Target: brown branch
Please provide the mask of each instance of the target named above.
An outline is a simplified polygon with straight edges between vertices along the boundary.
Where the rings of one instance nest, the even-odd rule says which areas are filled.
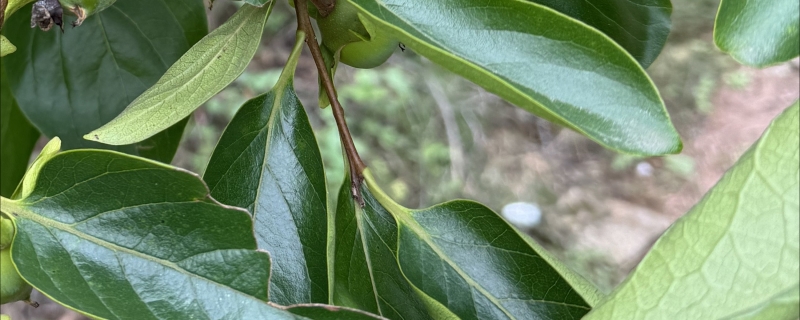
[[[321,50],[316,38],[307,10],[307,5],[305,1],[301,0],[295,2],[298,25],[298,30],[303,31],[307,36],[305,41],[309,48],[318,71],[322,84],[331,104],[331,107],[340,137],[348,162],[350,170],[351,184],[351,194],[361,207],[365,206],[360,190],[363,180],[363,172],[366,167],[359,155],[353,142],[351,134],[347,126],[344,111],[336,95],[332,78],[325,65]]]
[[[5,15],[5,13],[8,3],[8,0],[0,0],[0,28],[1,30],[4,23]]]
[[[318,10],[320,17],[326,17],[334,10],[335,6],[336,0],[310,0]]]

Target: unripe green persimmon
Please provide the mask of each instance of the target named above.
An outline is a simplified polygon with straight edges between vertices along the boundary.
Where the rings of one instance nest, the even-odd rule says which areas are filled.
[[[350,43],[362,41],[371,37],[358,17],[358,9],[346,0],[337,0],[334,10],[326,17],[317,19],[317,23],[321,33],[322,43],[324,45],[334,53],[344,46]]]
[[[399,41],[389,38],[377,33],[371,40],[352,43],[345,45],[342,49],[340,55],[340,61],[345,64],[358,68],[367,69],[374,68],[386,62],[389,58],[399,46]]]
[[[347,0],[338,0],[334,9],[329,16],[317,20],[322,36],[322,44],[333,52],[340,51],[339,62],[358,68],[373,68],[382,64],[390,57],[397,47],[399,42],[385,35],[368,21],[359,15],[358,9]]]
[[[19,274],[13,264],[12,261],[10,248],[0,250],[0,304],[4,304],[17,301],[29,299],[32,288]]]
[[[15,229],[12,221],[5,217],[0,217],[0,250],[6,249],[6,248],[10,247],[12,241],[14,236]]]

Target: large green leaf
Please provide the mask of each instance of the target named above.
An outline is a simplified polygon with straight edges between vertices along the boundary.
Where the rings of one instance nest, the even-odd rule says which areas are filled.
[[[607,147],[634,154],[652,155],[679,152],[682,147],[679,136],[672,125],[657,90],[639,64],[625,50],[604,34],[580,22],[540,5],[524,1],[460,0],[427,1],[423,0],[350,0],[380,28],[422,55],[532,113],[559,124],[570,127]]]
[[[390,319],[431,319],[424,298],[417,294],[412,286],[402,274],[396,259],[398,230],[395,219],[372,196],[366,187],[361,188],[367,205],[362,208],[354,203],[350,190],[349,177],[343,184],[338,195],[338,203],[335,213],[333,230],[334,242],[328,255],[331,259],[330,274],[332,286],[332,304],[355,308],[383,316]]]
[[[179,123],[161,134],[135,145],[112,147],[84,140],[83,135],[114,118],[142,92],[157,81],[170,65],[174,62],[207,32],[203,0],[119,0],[111,7],[87,19],[80,27],[67,30],[63,33],[52,30],[48,32],[30,28],[30,14],[16,14],[9,19],[3,29],[9,39],[18,46],[18,51],[6,57],[6,71],[14,94],[22,110],[36,127],[49,137],[60,136],[66,149],[83,148],[109,148],[166,162],[171,161],[183,131],[184,123]],[[31,12],[29,5],[20,12]]]
[[[16,188],[25,173],[32,150],[40,134],[30,123],[20,110],[9,88],[4,69],[5,57],[0,62],[0,196],[10,197]]]
[[[800,106],[796,102],[774,121],[759,140],[694,208],[671,227],[658,241],[629,278],[612,293],[607,300],[591,313],[586,319],[717,319],[755,315],[765,319],[796,319],[800,316],[800,297],[796,294],[800,278],[800,151]],[[785,315],[777,318],[766,315]]]
[[[372,193],[367,196],[367,207],[383,207],[398,221],[399,230],[397,255],[403,274],[418,289],[435,300],[462,319],[579,319],[590,310],[590,306],[550,264],[545,260],[504,220],[485,206],[469,201],[453,201],[422,210],[411,210],[399,206],[377,187],[369,173],[365,177]]]
[[[166,129],[190,114],[201,105],[227,86],[242,73],[259,47],[264,26],[274,4],[274,0],[267,6],[259,7],[244,5],[238,12],[222,25],[200,41],[181,57],[156,83],[127,106],[125,110],[110,122],[84,136],[87,139],[114,145],[129,144],[144,140]]]
[[[25,198],[15,201],[3,199],[2,211],[14,216],[17,232],[12,247],[13,261],[23,278],[45,294],[66,306],[97,317],[113,319],[137,319],[238,318],[245,315],[289,317],[288,313],[266,305],[269,270],[269,254],[257,250],[249,215],[243,210],[219,204],[209,196],[207,188],[198,176],[180,169],[110,151],[80,151],[59,152],[41,167],[32,192]]]
[[[669,34],[671,26],[670,18],[672,7],[670,0],[529,0],[549,7],[598,29],[613,39],[637,59],[645,69],[654,61],[661,51]]]
[[[224,132],[212,156],[203,178],[209,186],[212,196],[223,203],[248,209],[253,215],[258,248],[269,251],[273,259],[273,269],[270,285],[270,300],[283,305],[313,302],[328,303],[327,256],[327,194],[325,176],[320,152],[307,116],[292,86],[294,72],[304,41],[300,36],[278,82],[270,92],[250,100],[241,107]]]
[[[715,22],[714,37],[715,42],[721,50],[730,54],[737,60],[744,64],[760,67],[776,64],[797,57],[800,53],[800,8],[796,0],[722,0],[719,9]]]

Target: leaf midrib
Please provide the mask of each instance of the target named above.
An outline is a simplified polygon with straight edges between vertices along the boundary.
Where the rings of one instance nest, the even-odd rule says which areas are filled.
[[[406,26],[424,36],[425,38],[419,38],[409,33],[403,27],[392,24],[385,19],[377,16],[351,1],[353,5],[360,9],[360,13],[370,16],[372,20],[385,27],[393,29],[423,46],[444,56],[449,56],[466,66],[475,70],[486,78],[491,79],[505,89],[509,91],[509,95],[525,101],[539,111],[550,116],[557,122],[561,122],[576,131],[588,137],[595,142],[612,149],[618,149],[618,142],[608,140],[602,132],[596,132],[592,133],[548,107],[520,89],[525,88],[508,79],[494,74],[484,67],[453,53],[448,47],[444,46],[428,34],[419,30],[415,25],[398,15],[382,0],[372,0],[377,3],[381,11],[385,11],[396,19],[403,22]],[[536,6],[570,20],[577,21],[589,31],[605,39],[632,63],[642,74],[647,74],[639,63],[628,51],[607,35],[580,21],[546,6],[538,5]],[[663,100],[657,90],[654,97],[658,100],[654,102],[662,107],[658,114],[670,118],[663,106]],[[655,88],[655,85],[649,77],[645,76],[651,88]],[[619,83],[616,79],[605,77],[612,81]],[[528,6],[534,4],[525,2]],[[629,152],[640,153],[633,150]],[[649,102],[651,97],[647,97]],[[384,16],[386,13],[381,12]]]
[[[372,261],[369,253],[368,246],[368,242],[366,238],[364,226],[363,208],[359,208],[357,204],[351,200],[350,201],[353,206],[358,230],[359,237],[361,238],[361,245],[365,258],[365,262],[368,268],[369,272],[370,282],[378,311],[381,316],[383,316],[383,313],[377,288],[376,287],[376,282],[374,276],[374,272],[372,268]]]
[[[180,267],[174,262],[154,257],[107,241],[74,229],[71,225],[42,217],[38,215],[26,208],[19,206],[19,210],[15,212],[20,218],[27,219],[46,227],[48,230],[55,229],[68,233],[102,247],[119,252],[125,253],[135,257],[153,262],[170,268],[189,277],[205,280],[218,286],[227,288],[238,293],[252,298],[256,300],[261,300],[256,297],[215,281],[190,272]],[[181,260],[182,261],[198,255],[217,251],[230,250],[228,249],[217,249],[207,252],[196,253]],[[172,202],[170,203],[187,203],[198,202],[195,200],[190,201]],[[102,212],[97,215],[103,214],[108,212]]]
[[[484,296],[488,299],[506,315],[510,319],[516,319],[500,302],[497,297],[491,294],[479,284],[477,283],[469,276],[454,262],[445,254],[440,247],[433,242],[424,230],[411,216],[411,212],[391,212],[396,217],[398,217],[398,228],[404,226],[416,234],[421,239],[444,261],[455,271],[472,287],[476,289]],[[398,233],[398,238],[402,236],[402,233]],[[398,252],[398,262],[399,260],[399,250]]]

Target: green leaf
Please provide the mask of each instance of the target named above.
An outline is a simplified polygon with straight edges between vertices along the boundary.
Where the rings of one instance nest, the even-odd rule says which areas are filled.
[[[284,305],[313,302],[328,303],[327,251],[327,194],[325,176],[320,152],[307,116],[293,88],[293,76],[305,37],[300,36],[278,82],[270,92],[250,100],[241,107],[224,132],[212,156],[204,176],[213,197],[223,203],[248,209],[253,216],[258,247],[269,252],[273,259],[273,270],[270,285],[270,301]]]
[[[741,320],[778,319],[797,319],[800,315],[800,283],[768,299],[762,303],[756,306],[732,316],[731,319]]]
[[[16,47],[4,36],[0,34],[0,57],[2,57],[12,53],[16,51]]]
[[[296,305],[288,307],[286,310],[296,315],[310,319],[329,320],[365,320],[382,319],[379,317],[360,310],[338,307],[328,305],[312,304],[305,304],[303,305]]]
[[[249,214],[243,210],[222,205],[209,197],[208,190],[199,177],[184,170],[110,151],[65,151],[54,156],[40,168],[35,187],[27,197],[17,201],[2,198],[2,209],[16,220],[17,233],[11,249],[13,262],[25,280],[55,301],[94,317],[113,319],[253,319],[294,318],[291,314],[266,303],[269,272],[269,254],[257,250]]]
[[[52,30],[48,32],[30,28],[30,6],[20,11],[29,13],[13,15],[3,28],[7,37],[19,47],[17,52],[4,58],[8,59],[6,72],[13,92],[23,112],[42,133],[49,137],[59,136],[65,149],[86,148],[108,148],[169,163],[174,154],[186,123],[173,126],[167,131],[139,144],[117,147],[112,147],[84,140],[83,135],[114,118],[134,99],[163,75],[167,68],[207,32],[204,8],[201,0],[130,0],[118,1],[111,7],[90,17],[78,28],[70,29],[63,33]]]
[[[27,4],[35,1],[37,0],[8,0],[7,5],[5,12],[5,18],[7,21],[9,17],[19,9],[26,5]]]
[[[367,207],[385,207],[398,221],[399,230],[397,256],[403,273],[415,287],[440,303],[462,319],[576,319],[582,317],[591,308],[560,274],[545,260],[504,220],[491,210],[480,204],[468,201],[452,201],[423,210],[412,210],[401,207],[381,191],[367,171],[365,178],[374,197],[367,195]]]
[[[84,136],[87,139],[113,145],[129,144],[141,141],[162,131],[189,115],[202,104],[226,87],[242,73],[260,45],[261,36],[267,19],[272,9],[274,1],[269,6],[259,7],[245,5],[231,18],[196,44],[173,65],[167,71],[155,84],[137,98],[118,116],[108,123]]]
[[[783,319],[797,319],[799,315],[797,289],[800,282],[800,207],[800,105],[796,103],[775,119],[758,142],[735,164],[692,210],[674,224],[658,241],[632,274],[601,304],[585,319],[723,319],[754,313],[790,315]]]
[[[244,0],[245,3],[247,3],[251,5],[260,7],[271,1],[272,0]]]
[[[37,129],[33,127],[20,110],[9,88],[4,69],[5,57],[0,63],[0,155],[1,159],[0,164],[0,196],[9,197],[14,191],[24,175],[34,146],[40,135]]]
[[[54,137],[43,147],[38,156],[34,160],[15,190],[11,198],[15,200],[26,197],[32,192],[39,173],[42,166],[59,152],[61,151],[61,141],[58,137]]]
[[[418,53],[526,110],[555,123],[569,127],[607,147],[632,154],[653,155],[679,152],[682,147],[680,139],[672,124],[657,90],[639,64],[622,48],[604,34],[582,23],[540,5],[523,1],[461,0],[428,1],[420,0],[350,0],[380,28]]]
[[[750,66],[763,67],[783,62],[791,59],[800,55],[800,8],[795,0],[722,0],[716,18],[714,32],[714,39],[716,44],[722,51],[731,54],[733,58],[742,63]]]
[[[366,187],[361,189],[367,205],[362,208],[354,203],[350,190],[349,174],[338,194],[338,204],[335,212],[333,233],[335,237],[329,255],[332,259],[330,273],[332,280],[332,304],[355,308],[379,315],[391,319],[431,319],[424,298],[416,293],[414,289],[402,274],[396,259],[397,251],[397,224],[391,214],[378,204]]]
[[[645,69],[654,61],[661,51],[670,32],[671,25],[670,18],[672,6],[669,0],[528,0],[549,7],[598,29],[613,39],[637,59]]]
[[[605,296],[595,285],[578,273],[572,270],[560,261],[543,247],[530,238],[530,236],[518,233],[537,254],[563,277],[570,285],[575,292],[580,295],[589,306],[593,307],[599,304],[605,297]]]

